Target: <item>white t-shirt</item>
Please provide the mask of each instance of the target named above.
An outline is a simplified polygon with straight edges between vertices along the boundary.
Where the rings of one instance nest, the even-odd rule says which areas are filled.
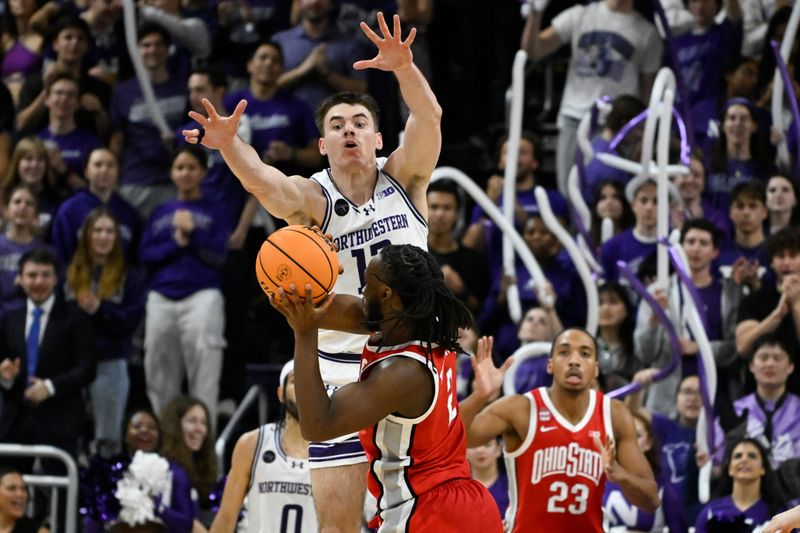
[[[585,6],[575,6],[559,14],[551,24],[563,43],[571,43],[572,55],[560,111],[565,116],[580,120],[598,98],[605,95],[613,97],[624,94],[640,95],[640,75],[656,73],[662,63],[663,44],[654,26],[645,20],[638,12],[622,13],[610,10],[604,0]]]

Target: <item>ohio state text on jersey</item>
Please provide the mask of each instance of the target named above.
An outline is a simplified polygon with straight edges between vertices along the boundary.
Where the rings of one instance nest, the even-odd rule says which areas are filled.
[[[507,530],[517,533],[539,531],[560,531],[603,532],[602,502],[605,480],[602,456],[594,441],[595,436],[605,443],[608,438],[613,438],[610,410],[610,399],[595,390],[589,390],[589,402],[583,418],[576,424],[572,424],[558,412],[550,399],[546,388],[542,387],[526,393],[530,403],[529,430],[521,446],[512,452],[504,450],[509,484],[509,506],[506,516]]]

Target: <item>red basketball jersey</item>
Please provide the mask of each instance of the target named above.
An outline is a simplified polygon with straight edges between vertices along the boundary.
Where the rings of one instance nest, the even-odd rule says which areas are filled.
[[[429,409],[418,418],[411,419],[390,415],[373,426],[360,431],[359,436],[370,464],[368,488],[378,501],[378,511],[387,531],[406,531],[416,506],[417,497],[433,488],[453,480],[471,478],[471,472],[466,459],[465,429],[461,420],[456,395],[456,353],[435,346],[431,357],[427,359],[422,344],[416,341],[407,344],[381,348],[378,353],[375,346],[365,345],[362,356],[360,378],[364,380],[375,363],[391,357],[406,357],[419,361],[432,372],[434,384],[434,397]]]
[[[504,451],[509,487],[509,506],[506,516],[507,530],[516,533],[550,531],[603,532],[602,502],[605,480],[602,457],[593,440],[596,435],[602,442],[613,436],[610,411],[610,399],[593,390],[589,390],[590,398],[586,413],[578,423],[573,425],[558,412],[550,399],[546,388],[542,387],[525,394],[530,401],[529,430],[521,447],[513,452]]]

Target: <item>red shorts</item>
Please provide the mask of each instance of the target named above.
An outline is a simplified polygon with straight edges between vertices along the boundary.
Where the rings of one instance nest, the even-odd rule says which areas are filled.
[[[477,481],[470,479],[460,479],[445,483],[419,495],[410,517],[406,533],[426,533],[430,532],[443,533],[503,533],[503,525],[497,505],[487,489]],[[369,527],[377,527],[373,520]],[[379,532],[385,530],[382,523]],[[387,529],[394,529],[387,523]]]

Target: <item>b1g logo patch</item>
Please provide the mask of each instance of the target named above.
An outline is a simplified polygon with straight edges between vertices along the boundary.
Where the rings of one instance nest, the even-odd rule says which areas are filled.
[[[334,212],[339,216],[345,216],[349,210],[349,206],[346,200],[340,199],[335,202],[334,207]]]
[[[540,411],[539,410],[538,417],[539,421],[543,422],[547,422],[551,420],[552,419],[552,415],[549,410],[545,409],[544,409]]]
[[[269,450],[263,454],[262,458],[265,463],[271,463],[275,461],[276,457],[275,453],[273,451]]]

